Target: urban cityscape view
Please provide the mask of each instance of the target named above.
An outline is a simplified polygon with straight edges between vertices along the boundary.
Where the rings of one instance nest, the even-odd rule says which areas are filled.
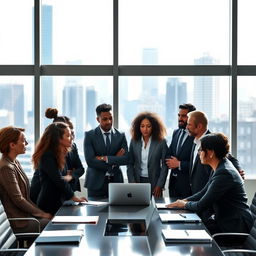
[[[220,131],[230,136],[230,77],[216,76],[186,76],[169,77],[147,76],[121,76],[119,80],[119,99],[118,128],[126,133],[128,144],[130,139],[130,126],[134,117],[141,111],[152,111],[159,114],[167,127],[168,134],[167,139],[169,144],[173,131],[177,126],[177,114],[179,104],[190,102],[195,105],[197,109],[205,112],[209,119],[209,127],[212,132]],[[87,76],[83,77],[77,76],[43,76],[41,80],[41,114],[40,118],[41,124],[41,132],[52,121],[44,117],[45,108],[52,107],[59,109],[59,115],[65,115],[71,118],[75,128],[75,138],[81,159],[84,164],[83,146],[84,132],[97,126],[95,107],[103,102],[113,104],[113,78],[105,76],[95,77]],[[31,158],[34,148],[34,90],[33,77],[0,77],[0,126],[13,125],[26,128],[26,136],[29,143],[26,154],[18,157],[27,174],[32,174],[33,170],[31,163]],[[256,160],[254,156],[256,147],[253,139],[256,134],[256,92],[250,90],[250,85],[256,82],[256,79],[238,78],[238,154],[238,158],[248,177],[255,175]],[[52,21],[53,9],[52,5],[42,5],[42,12],[41,35],[42,39],[41,58],[41,63],[53,64],[53,26]],[[153,47],[142,47],[140,51],[141,65],[157,65],[160,53],[160,49]],[[209,51],[201,53],[194,58],[194,65],[216,65],[221,62]],[[70,61],[66,61],[65,65],[80,65],[84,63],[80,58]]]

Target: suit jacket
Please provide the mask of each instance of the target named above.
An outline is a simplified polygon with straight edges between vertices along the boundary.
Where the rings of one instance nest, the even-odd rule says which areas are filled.
[[[188,196],[191,195],[189,177],[189,169],[190,157],[194,139],[195,138],[191,136],[187,136],[179,151],[177,153],[177,146],[180,133],[182,129],[176,129],[173,133],[172,140],[170,145],[168,149],[166,158],[170,158],[172,156],[176,157],[180,162],[180,168],[171,169],[169,181],[169,193],[170,197],[181,197],[183,198]]]
[[[41,158],[39,163],[38,172],[40,179],[41,188],[37,198],[37,204],[41,209],[54,215],[58,210],[61,206],[64,201],[73,198],[74,193],[69,183],[65,181],[62,177],[62,171],[58,167],[56,158],[53,153],[49,151],[44,153]],[[37,184],[31,183],[31,187]]]
[[[227,159],[223,159],[219,164],[215,172],[214,172],[205,188],[196,194],[186,199],[190,201],[186,204],[186,208],[193,211],[200,212],[204,211],[210,208],[212,208],[215,215],[215,220],[219,229],[223,232],[243,232],[248,233],[252,226],[253,222],[253,218],[247,204],[247,199],[242,179],[240,175],[234,167],[232,163]]]
[[[64,170],[63,169],[62,175],[67,175],[67,170],[72,170],[71,176],[72,174],[73,179],[69,182],[73,191],[81,191],[80,183],[79,179],[84,173],[84,168],[79,157],[77,147],[75,143],[73,143],[71,151],[69,152],[68,153],[66,157],[66,164]]]
[[[85,132],[84,145],[84,153],[88,168],[87,167],[85,182],[85,187],[91,190],[97,190],[101,189],[104,183],[106,173],[107,173],[110,169],[114,176],[114,182],[123,182],[123,176],[120,168],[118,167],[121,165],[126,165],[128,162],[128,150],[126,138],[124,133],[120,133],[116,128],[115,133],[111,132],[111,139],[110,152],[111,153],[107,154],[104,139],[100,127],[96,127],[98,128]],[[96,159],[96,156],[107,156],[108,160],[107,163],[103,161]],[[125,154],[122,156],[116,156],[116,154],[122,147],[125,151]]]
[[[29,185],[29,181],[27,177],[22,168],[17,160],[13,162],[6,157],[2,156],[0,163],[0,198],[1,200],[8,218],[16,218],[14,217],[23,218],[32,217],[32,215],[39,213],[43,213],[29,198],[30,189]],[[11,223],[12,227],[22,228],[27,225],[27,221],[12,221]]]
[[[148,159],[148,174],[149,180],[151,184],[152,190],[157,186],[164,188],[168,171],[167,167],[165,163],[165,156],[167,151],[167,147],[166,140],[156,141],[152,140],[150,145]],[[142,142],[140,139],[139,141],[131,140],[129,148],[129,164],[127,167],[127,174],[129,182],[135,182],[140,183],[141,165],[141,158]]]
[[[202,190],[209,180],[210,177],[212,173],[212,169],[209,165],[205,165],[201,163],[198,153],[196,157],[193,165],[193,160],[195,144],[194,144],[192,148],[190,159],[190,172],[189,170],[190,176],[190,181],[191,193],[192,195]],[[229,153],[227,158],[228,158],[232,163],[237,170],[241,169],[240,165],[238,160],[230,154]],[[210,134],[210,133],[209,129],[206,133],[206,134]]]

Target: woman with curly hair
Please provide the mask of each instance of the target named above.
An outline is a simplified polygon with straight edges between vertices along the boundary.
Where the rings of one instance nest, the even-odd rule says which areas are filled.
[[[47,127],[44,132],[36,146],[35,151],[32,157],[33,164],[35,169],[39,171],[40,183],[41,188],[36,201],[38,206],[42,209],[53,214],[55,214],[61,206],[65,200],[72,200],[78,202],[82,202],[87,200],[84,197],[80,198],[76,197],[69,183],[64,179],[63,180],[62,172],[64,169],[66,162],[66,156],[72,144],[72,138],[71,131],[69,127],[66,123],[60,122],[54,122]]]
[[[162,122],[157,114],[149,112],[144,112],[139,114],[132,122],[131,133],[132,137],[129,148],[129,164],[127,167],[127,171],[128,181],[131,183],[151,183],[152,193],[155,197],[161,197],[163,188],[165,184],[168,171],[167,167],[165,163],[165,159],[167,148],[166,140],[163,138],[166,134],[166,130]]]

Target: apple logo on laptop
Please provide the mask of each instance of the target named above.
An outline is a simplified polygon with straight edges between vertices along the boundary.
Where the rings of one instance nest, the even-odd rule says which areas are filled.
[[[130,191],[128,194],[127,192],[127,197],[130,198],[132,197],[132,193]]]

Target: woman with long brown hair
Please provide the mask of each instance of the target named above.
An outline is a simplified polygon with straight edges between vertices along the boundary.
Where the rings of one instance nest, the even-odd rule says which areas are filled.
[[[44,132],[42,136],[36,146],[35,151],[32,157],[33,164],[35,169],[39,171],[40,180],[41,188],[39,194],[37,198],[37,204],[40,208],[45,210],[51,213],[51,214],[55,214],[65,200],[72,200],[78,202],[82,202],[87,200],[83,197],[79,198],[75,196],[73,191],[71,187],[67,181],[63,179],[62,172],[65,166],[66,160],[66,156],[72,144],[72,140],[71,131],[69,127],[66,123],[60,122],[54,122],[47,127]]]
[[[41,231],[52,217],[51,214],[45,212],[38,208],[29,198],[29,181],[19,162],[16,158],[19,154],[24,154],[26,151],[26,145],[28,144],[26,140],[23,128],[18,128],[11,126],[0,129],[0,151],[2,154],[0,161],[0,198],[1,200],[8,218],[21,218],[36,217],[40,223]],[[38,232],[38,222],[31,220],[24,220],[20,221],[10,221],[11,225],[15,233],[30,232]]]
[[[132,137],[129,148],[129,164],[127,168],[127,174],[129,182],[144,183],[151,183],[152,193],[155,197],[161,197],[163,188],[165,184],[168,171],[167,167],[165,163],[165,158],[167,150],[167,146],[165,138],[166,130],[161,120],[157,114],[149,112],[140,113],[133,121],[132,124],[131,133]]]

